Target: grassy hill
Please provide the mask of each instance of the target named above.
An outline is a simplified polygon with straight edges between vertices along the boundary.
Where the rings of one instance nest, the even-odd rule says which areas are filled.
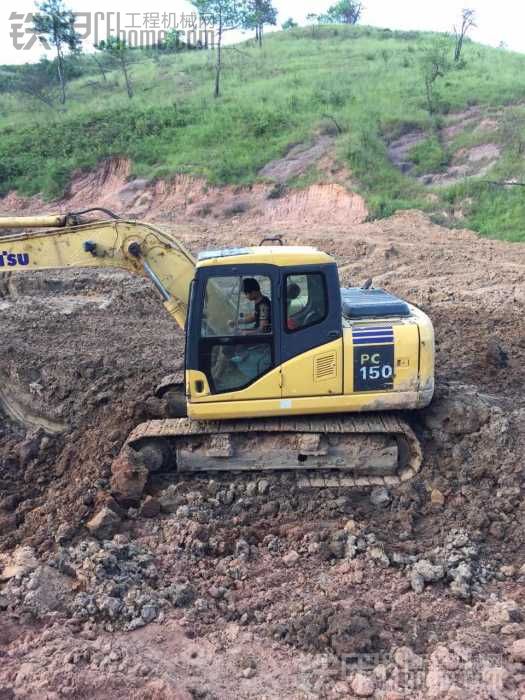
[[[248,184],[257,180],[260,169],[271,160],[283,156],[291,145],[311,140],[320,132],[334,133],[337,160],[350,169],[357,190],[365,196],[373,217],[387,216],[398,208],[421,208],[451,226],[470,226],[484,235],[525,241],[525,188],[495,186],[488,181],[525,180],[525,160],[521,151],[525,136],[525,55],[466,42],[462,61],[436,82],[433,115],[427,109],[422,64],[431,47],[445,38],[426,33],[390,31],[365,27],[322,26],[269,35],[262,50],[249,42],[226,50],[222,98],[212,98],[213,52],[198,51],[142,58],[131,69],[136,96],[131,101],[125,93],[119,73],[112,71],[105,80],[86,59],[82,75],[69,84],[67,109],[59,111],[18,95],[0,94],[0,192],[15,189],[24,194],[42,193],[47,199],[61,195],[75,169],[92,167],[108,156],[131,157],[135,174],[152,178],[183,172],[205,177],[211,182]],[[489,142],[500,156],[485,168],[483,177],[464,177],[438,185],[422,181],[421,174],[446,172],[451,163],[477,159],[479,151],[468,151]],[[405,172],[393,163],[388,146],[407,133],[418,134],[417,144],[407,153],[411,167]],[[453,114],[477,106],[476,122],[465,120],[465,128],[445,130]],[[299,186],[318,177],[315,168],[289,185]],[[490,129],[479,128],[486,115]]]

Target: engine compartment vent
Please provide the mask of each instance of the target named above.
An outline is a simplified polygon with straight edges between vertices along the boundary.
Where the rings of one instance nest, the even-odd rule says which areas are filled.
[[[314,357],[314,381],[320,381],[335,378],[337,374],[337,356],[335,351],[333,352],[327,353]]]

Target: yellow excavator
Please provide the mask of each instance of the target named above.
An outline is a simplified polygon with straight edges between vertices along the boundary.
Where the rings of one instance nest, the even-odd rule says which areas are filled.
[[[0,228],[9,230],[0,239],[0,273],[71,268],[120,268],[149,279],[159,292],[165,308],[185,332],[185,370],[168,378],[157,388],[157,395],[166,397],[173,417],[141,423],[129,436],[126,444],[141,453],[151,471],[174,467],[181,472],[293,470],[302,486],[393,486],[412,478],[421,467],[422,453],[418,439],[399,411],[427,407],[434,391],[434,335],[431,320],[418,308],[370,284],[341,290],[337,265],[331,256],[312,247],[282,245],[282,240],[266,239],[258,246],[201,252],[196,260],[172,235],[144,222],[123,219],[102,208],[62,215],[0,218]]]

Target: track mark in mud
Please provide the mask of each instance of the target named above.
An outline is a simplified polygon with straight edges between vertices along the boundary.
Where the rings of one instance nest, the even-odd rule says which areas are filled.
[[[14,421],[22,424],[31,429],[40,429],[49,434],[59,434],[63,432],[68,428],[67,424],[59,422],[37,414],[26,408],[20,400],[11,395],[4,389],[0,388],[0,408]]]

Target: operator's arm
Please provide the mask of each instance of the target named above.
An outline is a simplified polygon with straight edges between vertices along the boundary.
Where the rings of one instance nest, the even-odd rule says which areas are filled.
[[[238,329],[242,326],[255,322],[256,318],[254,314],[250,314],[246,315],[241,314],[237,320],[229,320],[228,323],[229,328],[234,329]],[[247,332],[246,330],[242,330],[243,334]]]
[[[269,300],[263,299],[260,304],[259,309],[259,318],[257,327],[252,329],[243,331],[243,335],[256,335],[270,333],[271,331],[271,305]],[[257,315],[253,314],[252,321],[257,322]]]
[[[76,267],[120,268],[151,279],[163,297],[165,307],[183,329],[185,324],[190,285],[195,273],[195,261],[189,252],[172,236],[148,224],[118,219],[98,221],[77,225],[64,216],[0,218],[0,228],[57,227],[47,231],[43,230],[0,236],[0,272],[19,272]]]
[[[253,314],[249,314],[239,319],[238,323],[241,324],[245,324],[254,323],[255,321],[255,315]]]

